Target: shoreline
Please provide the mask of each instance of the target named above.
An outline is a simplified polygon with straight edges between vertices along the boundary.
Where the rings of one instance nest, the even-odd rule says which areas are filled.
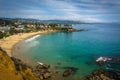
[[[16,58],[13,54],[14,49],[16,46],[18,44],[22,41],[26,40],[35,36],[49,33],[56,32],[58,31],[55,30],[48,30],[44,31],[34,32],[28,33],[24,33],[20,35],[19,34],[10,36],[5,39],[0,39],[0,47],[3,46],[2,49],[6,51],[9,56],[11,57],[15,57]],[[59,78],[60,80],[63,79],[67,80],[71,78],[70,77],[66,78],[68,77],[62,77],[63,72],[65,71],[71,69],[72,69],[72,68],[69,68],[65,70],[62,72],[60,71],[58,70],[60,69],[56,69],[51,66],[50,64],[51,67],[50,68],[49,70],[51,71],[49,72],[53,74],[51,75],[53,79]],[[102,79],[107,78],[109,78],[109,76],[106,76],[106,73],[111,76],[114,74],[109,74],[109,73],[103,70],[99,69],[92,72],[96,72],[100,74],[98,75],[96,74],[92,75],[92,73],[86,77],[85,78],[87,78],[87,80],[94,80],[90,78],[97,78],[95,77],[101,78],[101,76],[99,75],[103,74],[104,78]],[[73,76],[75,75],[72,75],[74,79],[75,77],[75,79],[79,78],[78,76],[76,77]],[[7,52],[10,52],[10,48],[11,49],[11,53],[9,53]],[[81,79],[84,80],[81,78],[84,78],[84,77],[80,77]],[[23,63],[25,62],[21,59],[19,59],[23,61]],[[5,46],[6,44],[6,48]],[[73,68],[73,70],[74,68],[73,66]],[[104,75],[103,73],[104,71]],[[2,44],[4,45],[1,45]],[[36,67],[35,68],[36,70]],[[52,70],[51,68],[52,67]]]
[[[25,33],[17,34],[1,39],[0,40],[0,47],[4,50],[5,50],[8,56],[12,57],[13,56],[12,53],[16,44],[20,43],[19,42],[31,37],[37,35],[41,34],[45,34],[53,32],[57,32],[57,30],[44,30],[46,31],[41,31],[35,32]]]

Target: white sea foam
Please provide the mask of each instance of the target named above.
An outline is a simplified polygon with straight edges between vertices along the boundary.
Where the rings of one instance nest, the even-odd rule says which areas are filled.
[[[109,60],[112,60],[112,58],[104,57],[99,57],[96,61],[96,62],[103,61],[105,62]]]
[[[44,65],[44,64],[40,62],[36,62],[39,63],[37,64]]]
[[[41,35],[37,35],[35,36],[34,36],[30,38],[25,40],[25,42],[29,42],[35,39]]]

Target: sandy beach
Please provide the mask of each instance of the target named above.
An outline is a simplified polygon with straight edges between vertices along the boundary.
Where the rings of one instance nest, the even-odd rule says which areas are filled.
[[[48,30],[44,31],[35,32],[27,33],[22,33],[10,36],[3,39],[0,39],[0,47],[7,52],[7,54],[11,57],[12,56],[12,52],[13,48],[16,44],[22,40],[23,40],[32,36],[39,34],[43,34],[53,32],[57,32],[52,30],[51,30]]]

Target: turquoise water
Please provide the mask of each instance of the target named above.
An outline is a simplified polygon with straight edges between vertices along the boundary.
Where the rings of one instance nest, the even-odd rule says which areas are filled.
[[[78,80],[82,78],[83,76],[88,75],[91,71],[100,67],[96,65],[95,60],[97,58],[100,56],[109,56],[120,55],[120,24],[83,24],[79,25],[74,25],[74,28],[81,29],[86,29],[89,31],[77,32],[72,32],[68,33],[64,32],[51,33],[49,34],[41,35],[35,39],[20,46],[19,51],[20,56],[26,56],[30,59],[34,61],[37,61],[52,65],[52,67],[59,71],[58,76],[59,77],[63,80],[71,80],[75,79]],[[76,73],[67,78],[63,79],[62,78],[62,74],[66,67],[73,67],[78,69]],[[90,64],[87,64],[88,63]]]

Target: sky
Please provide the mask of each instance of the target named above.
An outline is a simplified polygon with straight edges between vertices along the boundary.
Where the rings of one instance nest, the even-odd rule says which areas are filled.
[[[77,21],[94,22],[120,22],[120,0],[0,0],[0,17],[13,18],[30,18],[44,20],[72,20]]]

